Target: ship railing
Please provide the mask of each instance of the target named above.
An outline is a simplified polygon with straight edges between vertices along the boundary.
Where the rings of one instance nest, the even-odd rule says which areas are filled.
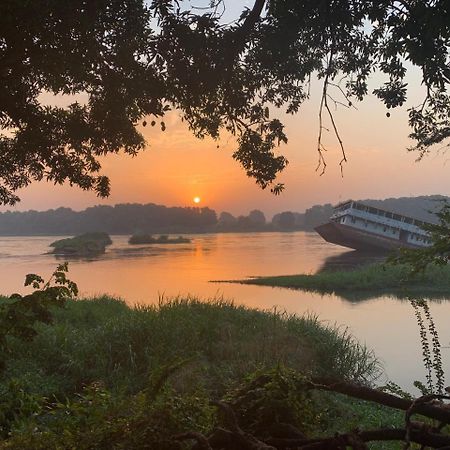
[[[372,213],[371,212],[353,208],[349,208],[343,211],[335,212],[331,217],[331,219],[336,219],[341,217],[345,215],[353,216],[360,219],[367,220],[371,221],[371,222],[400,229],[425,236],[430,234],[424,230],[420,227],[414,224],[405,222],[400,220],[387,217]]]

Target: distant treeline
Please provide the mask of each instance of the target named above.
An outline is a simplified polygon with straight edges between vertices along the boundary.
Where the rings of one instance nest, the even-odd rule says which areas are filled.
[[[248,215],[234,216],[228,212],[222,212],[218,217],[214,210],[207,208],[169,207],[153,204],[120,204],[113,206],[94,206],[78,212],[68,208],[61,208],[46,211],[8,212],[0,213],[0,235],[72,235],[95,231],[103,231],[111,234],[166,233],[239,232],[313,230],[317,225],[327,222],[332,214],[333,208],[332,204],[316,205],[308,209],[303,213],[287,211],[277,214],[268,222],[263,212],[254,209]],[[434,216],[430,211],[439,210],[442,200],[450,198],[436,195],[432,196],[393,198],[382,200],[361,200],[376,207],[393,211],[427,221],[434,221]]]
[[[208,208],[193,208],[169,207],[153,204],[119,204],[114,206],[94,206],[78,212],[68,208],[61,208],[40,212],[36,211],[18,212],[7,212],[0,214],[0,235],[71,235],[95,231],[101,231],[112,234],[155,233],[201,232],[208,231],[217,224],[216,212]]]

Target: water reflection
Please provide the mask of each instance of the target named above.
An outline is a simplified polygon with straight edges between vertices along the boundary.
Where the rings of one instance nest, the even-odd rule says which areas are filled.
[[[198,253],[198,248],[193,246],[177,244],[169,244],[161,245],[149,244],[147,245],[140,245],[118,246],[107,250],[105,254],[91,255],[62,255],[52,254],[55,259],[59,261],[77,261],[88,262],[114,260],[118,260],[130,258],[144,258],[165,255],[169,253],[171,257],[178,255],[176,254],[193,253]]]
[[[364,252],[356,250],[351,251],[345,251],[339,254],[326,257],[322,265],[318,268],[317,273],[345,270],[351,270],[360,267],[382,262],[386,260],[387,256],[386,253],[382,253]]]
[[[220,279],[242,279],[252,276],[287,275],[304,273],[308,274],[339,267],[353,267],[378,260],[378,255],[365,255],[326,243],[315,233],[291,232],[279,233],[191,235],[191,244],[134,246],[128,244],[128,236],[112,236],[113,243],[102,256],[88,259],[71,259],[69,277],[79,285],[82,297],[106,293],[123,298],[129,303],[157,304],[159,296],[191,295],[206,299],[220,296],[250,307],[270,310],[274,308],[297,314],[313,313],[327,323],[347,327],[363,343],[367,344],[383,362],[388,377],[408,389],[414,379],[425,379],[425,373],[420,363],[421,359],[420,340],[411,304],[387,296],[371,295],[363,301],[334,294],[325,295],[295,290],[236,284],[212,284],[207,280]],[[5,294],[29,292],[22,286],[26,273],[38,273],[46,279],[54,271],[56,260],[54,255],[47,254],[50,243],[55,240],[55,236],[41,237],[0,238],[0,253],[8,256],[0,256],[0,292]],[[450,328],[448,324],[450,301],[432,302],[431,308],[442,342],[450,343]],[[445,369],[450,374],[449,349],[443,349]]]

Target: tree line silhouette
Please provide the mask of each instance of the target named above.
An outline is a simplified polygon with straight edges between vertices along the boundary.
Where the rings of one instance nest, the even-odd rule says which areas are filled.
[[[36,211],[32,210],[24,212],[8,211],[0,214],[0,235],[69,235],[95,231],[102,231],[112,234],[159,233],[243,232],[274,231],[292,231],[296,230],[313,231],[316,226],[328,221],[333,211],[332,204],[315,205],[302,212],[285,211],[274,215],[271,220],[267,220],[263,212],[257,209],[250,211],[248,215],[235,216],[229,212],[218,213],[210,208],[186,207],[170,207],[154,204],[133,204],[106,205],[90,207],[82,211],[77,211],[63,207],[46,211]],[[436,195],[432,196],[393,198],[382,200],[362,200],[368,204],[428,221],[434,221],[434,215],[432,211],[436,211],[441,203],[446,197]]]

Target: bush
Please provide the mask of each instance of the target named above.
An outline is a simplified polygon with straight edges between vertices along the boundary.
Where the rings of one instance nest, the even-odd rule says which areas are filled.
[[[99,232],[94,233],[86,233],[75,237],[58,240],[50,244],[53,249],[52,253],[60,255],[87,256],[101,254],[105,252],[107,246],[112,244],[112,240],[107,233]]]

